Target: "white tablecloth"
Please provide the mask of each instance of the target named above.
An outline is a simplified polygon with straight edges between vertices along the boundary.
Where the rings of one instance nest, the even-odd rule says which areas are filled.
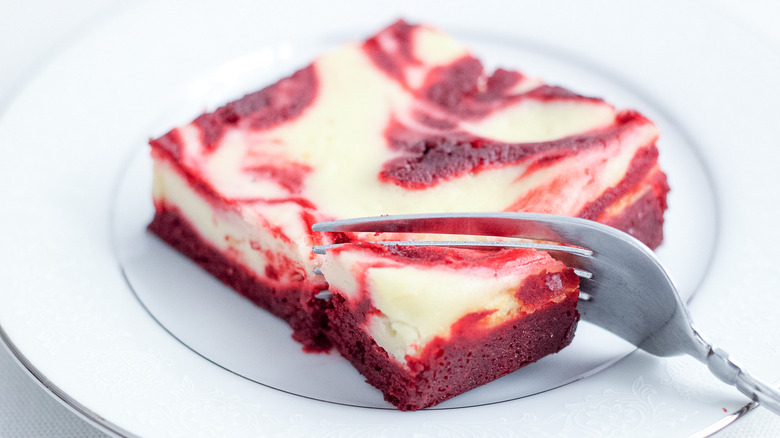
[[[66,44],[77,39],[82,32],[88,32],[91,24],[121,12],[126,3],[118,0],[0,0],[0,112],[14,97],[16,92],[25,85],[26,75],[44,65],[48,56]],[[0,437],[103,437],[103,433],[71,411],[50,395],[31,377],[24,371],[6,349],[0,347]],[[703,6],[716,7],[754,31],[761,38],[766,40],[780,50],[780,3],[773,0],[719,0],[713,3],[702,2]],[[719,434],[721,438],[752,437],[780,437],[780,419],[760,408]]]

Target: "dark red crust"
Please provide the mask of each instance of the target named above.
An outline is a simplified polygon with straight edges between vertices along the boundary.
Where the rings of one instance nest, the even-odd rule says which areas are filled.
[[[229,103],[213,112],[204,114],[193,121],[200,128],[204,145],[207,151],[213,150],[216,146],[227,128],[238,125],[244,119],[250,129],[263,130],[298,117],[310,104],[316,97],[318,87],[316,74],[313,67],[310,65],[279,81],[274,84]]]
[[[436,136],[418,132],[396,122],[390,123],[385,132],[390,147],[403,154],[384,163],[379,176],[380,180],[409,189],[424,189],[446,180],[470,173],[517,163],[533,158],[528,171],[534,171],[551,165],[560,160],[578,154],[585,149],[601,147],[605,144],[617,141],[628,132],[648,122],[645,117],[634,111],[626,110],[618,113],[615,123],[606,128],[582,133],[554,140],[526,143],[506,143],[473,136],[469,134],[454,132]],[[655,146],[651,144],[642,150],[643,155],[634,158],[634,166],[646,166],[636,169],[640,180],[658,156]],[[592,209],[605,208],[609,203],[605,199]]]
[[[664,237],[663,228],[664,219],[663,214],[667,207],[666,196],[669,190],[665,175],[661,173],[656,176],[658,180],[653,186],[653,190],[650,190],[617,215],[608,219],[599,220],[605,224],[621,230],[632,235],[652,249],[656,249],[662,242]]]
[[[328,324],[325,309],[328,305],[325,301],[313,298],[318,289],[307,290],[287,288],[283,289],[271,287],[259,279],[246,269],[230,260],[202,239],[189,222],[173,207],[157,204],[157,211],[148,229],[170,245],[189,258],[211,274],[256,304],[287,322],[293,330],[293,338],[304,345],[306,351],[325,351],[331,348],[330,342],[324,333]]]
[[[454,342],[438,338],[431,342],[420,358],[410,360],[408,369],[393,359],[360,328],[360,314],[350,310],[350,306],[340,294],[333,297],[333,307],[328,310],[331,327],[329,331],[333,345],[366,377],[366,381],[381,390],[387,400],[401,410],[416,410],[429,407],[510,373],[545,356],[559,351],[570,343],[573,337],[579,317],[576,307],[578,298],[577,294],[572,294],[565,300],[556,304],[552,304],[525,317],[507,323],[477,336],[473,335],[474,319],[482,316],[473,314],[456,323],[453,329]]]
[[[604,211],[622,197],[642,183],[650,171],[657,165],[658,155],[657,145],[653,144],[645,147],[638,150],[631,161],[623,179],[615,186],[606,190],[601,196],[590,203],[577,215],[579,217],[591,220],[598,220]]]

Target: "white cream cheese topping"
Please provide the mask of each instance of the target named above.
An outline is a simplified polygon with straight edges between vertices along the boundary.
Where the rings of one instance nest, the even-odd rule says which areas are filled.
[[[512,262],[510,268],[495,269],[477,266],[466,270],[437,265],[402,264],[372,253],[348,250],[326,255],[321,268],[330,286],[353,302],[360,300],[362,291],[369,294],[372,304],[380,312],[371,315],[365,328],[378,344],[397,360],[404,363],[406,355],[415,356],[435,337],[447,337],[453,324],[466,315],[476,312],[488,312],[482,323],[489,327],[504,321],[523,309],[523,302],[515,295],[526,277],[540,273],[549,268],[550,259],[540,253],[528,253],[525,259]],[[554,274],[546,284],[552,292],[561,292],[555,296],[554,301],[564,298],[561,279]]]

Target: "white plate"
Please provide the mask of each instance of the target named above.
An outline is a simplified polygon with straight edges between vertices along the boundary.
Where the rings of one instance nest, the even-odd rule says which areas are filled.
[[[778,180],[771,165],[780,163],[772,106],[780,97],[772,72],[779,71],[780,59],[728,23],[693,4],[624,5],[616,1],[589,8],[574,1],[543,5],[482,4],[481,8],[447,2],[457,13],[441,15],[445,2],[336,2],[270,6],[233,1],[216,3],[190,1],[183,12],[175,2],[144,4],[101,26],[54,58],[16,99],[0,120],[0,199],[4,210],[0,240],[0,320],[3,337],[18,357],[56,395],[106,429],[127,435],[385,434],[496,433],[574,435],[687,435],[715,422],[746,403],[740,395],[709,377],[704,367],[686,358],[660,360],[635,352],[600,331],[583,324],[572,347],[533,366],[425,412],[402,413],[387,409],[380,397],[335,355],[304,355],[290,339],[287,327],[231,294],[142,230],[151,215],[146,140],[216,105],[278,79],[339,42],[362,38],[399,17],[433,23],[452,33],[490,64],[511,67],[648,114],[664,132],[659,146],[672,188],[666,242],[659,252],[687,297],[699,288],[691,309],[700,330],[744,360],[753,372],[771,380],[780,352],[774,337],[780,325],[772,313],[780,300],[768,289],[778,281],[778,256],[762,249],[780,243],[777,208],[769,202]]]

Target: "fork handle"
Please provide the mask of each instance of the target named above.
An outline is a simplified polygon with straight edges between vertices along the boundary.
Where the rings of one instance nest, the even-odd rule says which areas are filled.
[[[755,378],[743,370],[740,365],[734,362],[725,351],[719,348],[715,348],[709,345],[709,350],[706,357],[703,361],[714,375],[724,382],[734,386],[742,393],[754,401],[764,406],[774,413],[780,415],[780,391],[776,388],[759,379]]]

